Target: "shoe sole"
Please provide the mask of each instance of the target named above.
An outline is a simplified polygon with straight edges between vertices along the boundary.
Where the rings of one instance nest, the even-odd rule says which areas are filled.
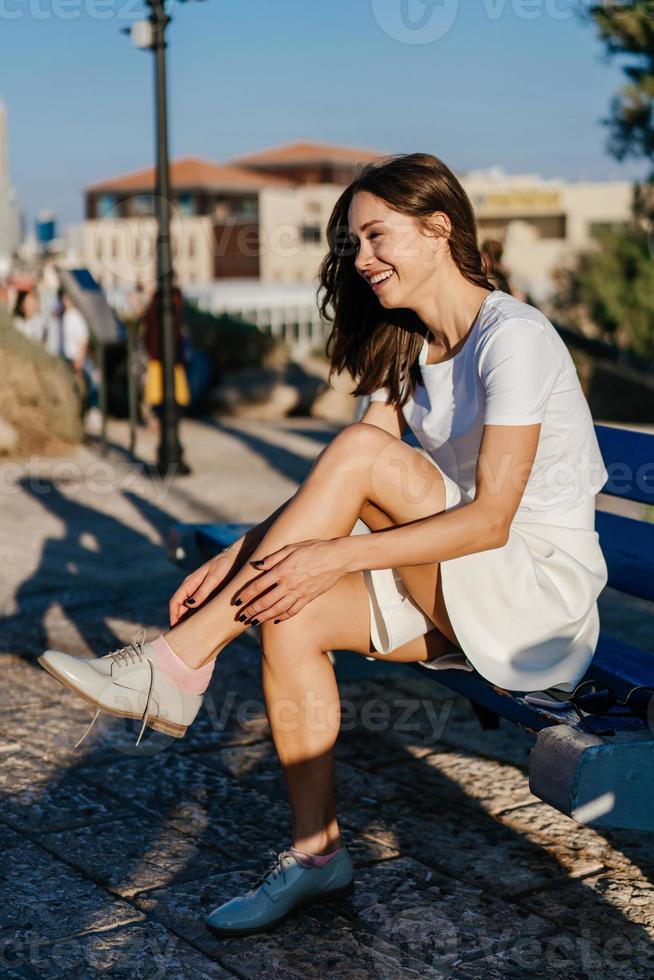
[[[222,938],[251,935],[272,931],[285,922],[289,917],[307,906],[321,902],[327,902],[334,899],[344,898],[352,894],[355,888],[355,882],[353,879],[348,885],[308,899],[291,908],[283,916],[271,923],[259,927],[239,929],[222,928],[206,923],[208,929],[215,937]]]
[[[67,678],[60,674],[42,656],[37,659],[42,667],[62,685],[76,694],[83,700],[104,712],[113,716],[141,721],[143,716],[122,710],[110,708],[100,703],[70,682]],[[184,737],[188,726],[177,725],[151,715],[146,720],[147,726],[161,733],[178,738]]]

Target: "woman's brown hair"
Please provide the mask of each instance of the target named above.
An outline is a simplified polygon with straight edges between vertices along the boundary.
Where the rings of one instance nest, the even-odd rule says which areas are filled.
[[[409,309],[383,309],[375,294],[355,269],[356,246],[349,231],[348,214],[353,196],[360,191],[370,192],[398,212],[415,217],[426,231],[429,217],[436,211],[447,213],[451,223],[449,245],[453,259],[463,276],[474,284],[492,290],[493,286],[486,275],[478,246],[475,216],[469,198],[455,175],[441,160],[428,153],[395,154],[367,165],[336,201],[327,226],[329,252],[322,261],[319,273],[318,304],[323,319],[334,322],[325,348],[330,361],[329,377],[346,369],[356,382],[353,395],[365,395],[387,385],[392,405],[402,406],[413,392],[419,377],[418,356],[427,331],[418,316]],[[404,372],[408,363],[410,367],[407,385],[403,387]]]

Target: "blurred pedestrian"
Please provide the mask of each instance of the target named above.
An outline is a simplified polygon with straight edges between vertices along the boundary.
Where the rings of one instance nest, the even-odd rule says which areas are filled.
[[[493,239],[487,239],[482,244],[480,249],[487,276],[498,289],[512,295],[512,290],[508,272],[504,266],[502,261],[503,257],[503,246],[500,241]]]
[[[160,345],[160,321],[163,290],[160,284],[155,290],[142,316],[143,340],[148,359],[143,397],[146,404],[151,407],[155,416],[161,421],[163,396],[162,357]],[[189,404],[190,396],[184,362],[185,343],[184,339],[183,322],[184,301],[182,292],[174,276],[172,290],[174,345],[174,397],[176,410]]]
[[[26,337],[36,343],[43,344],[45,339],[46,331],[46,321],[40,309],[40,303],[38,295],[35,289],[23,289],[18,291],[13,311],[13,324]]]
[[[98,432],[101,424],[99,406],[99,389],[95,366],[89,354],[90,333],[86,320],[66,291],[61,286],[57,292],[57,303],[51,317],[46,344],[49,353],[67,363],[74,374],[81,394],[82,410],[88,429],[94,432]]]

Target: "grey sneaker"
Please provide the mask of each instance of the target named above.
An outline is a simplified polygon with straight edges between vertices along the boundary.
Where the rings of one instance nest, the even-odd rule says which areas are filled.
[[[348,896],[354,889],[353,866],[349,852],[343,844],[341,851],[323,866],[304,866],[289,849],[279,852],[273,865],[259,877],[250,891],[243,895],[235,897],[213,910],[207,918],[206,923],[210,931],[219,937],[238,936],[264,932],[277,926],[297,910],[313,902]]]

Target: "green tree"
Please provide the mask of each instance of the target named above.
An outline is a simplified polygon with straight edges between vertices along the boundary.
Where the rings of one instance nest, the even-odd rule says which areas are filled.
[[[654,2],[648,0],[622,1],[618,3],[606,2],[592,5],[588,13],[596,25],[608,56],[624,59],[623,70],[628,80],[612,102],[610,117],[605,120],[610,129],[609,149],[616,158],[622,161],[628,157],[644,158],[653,165],[648,180],[654,180]]]
[[[632,2],[606,2],[590,6],[588,13],[598,30],[608,56],[622,59],[627,82],[612,101],[610,116],[603,121],[610,128],[609,150],[620,162],[629,157],[646,159],[652,167],[648,180],[635,184],[631,221],[624,227],[607,230],[597,235],[596,247],[580,254],[574,267],[560,270],[558,295],[554,306],[565,310],[569,320],[583,327],[590,319],[603,339],[629,348],[646,358],[654,359],[654,120],[654,0],[636,0]]]

